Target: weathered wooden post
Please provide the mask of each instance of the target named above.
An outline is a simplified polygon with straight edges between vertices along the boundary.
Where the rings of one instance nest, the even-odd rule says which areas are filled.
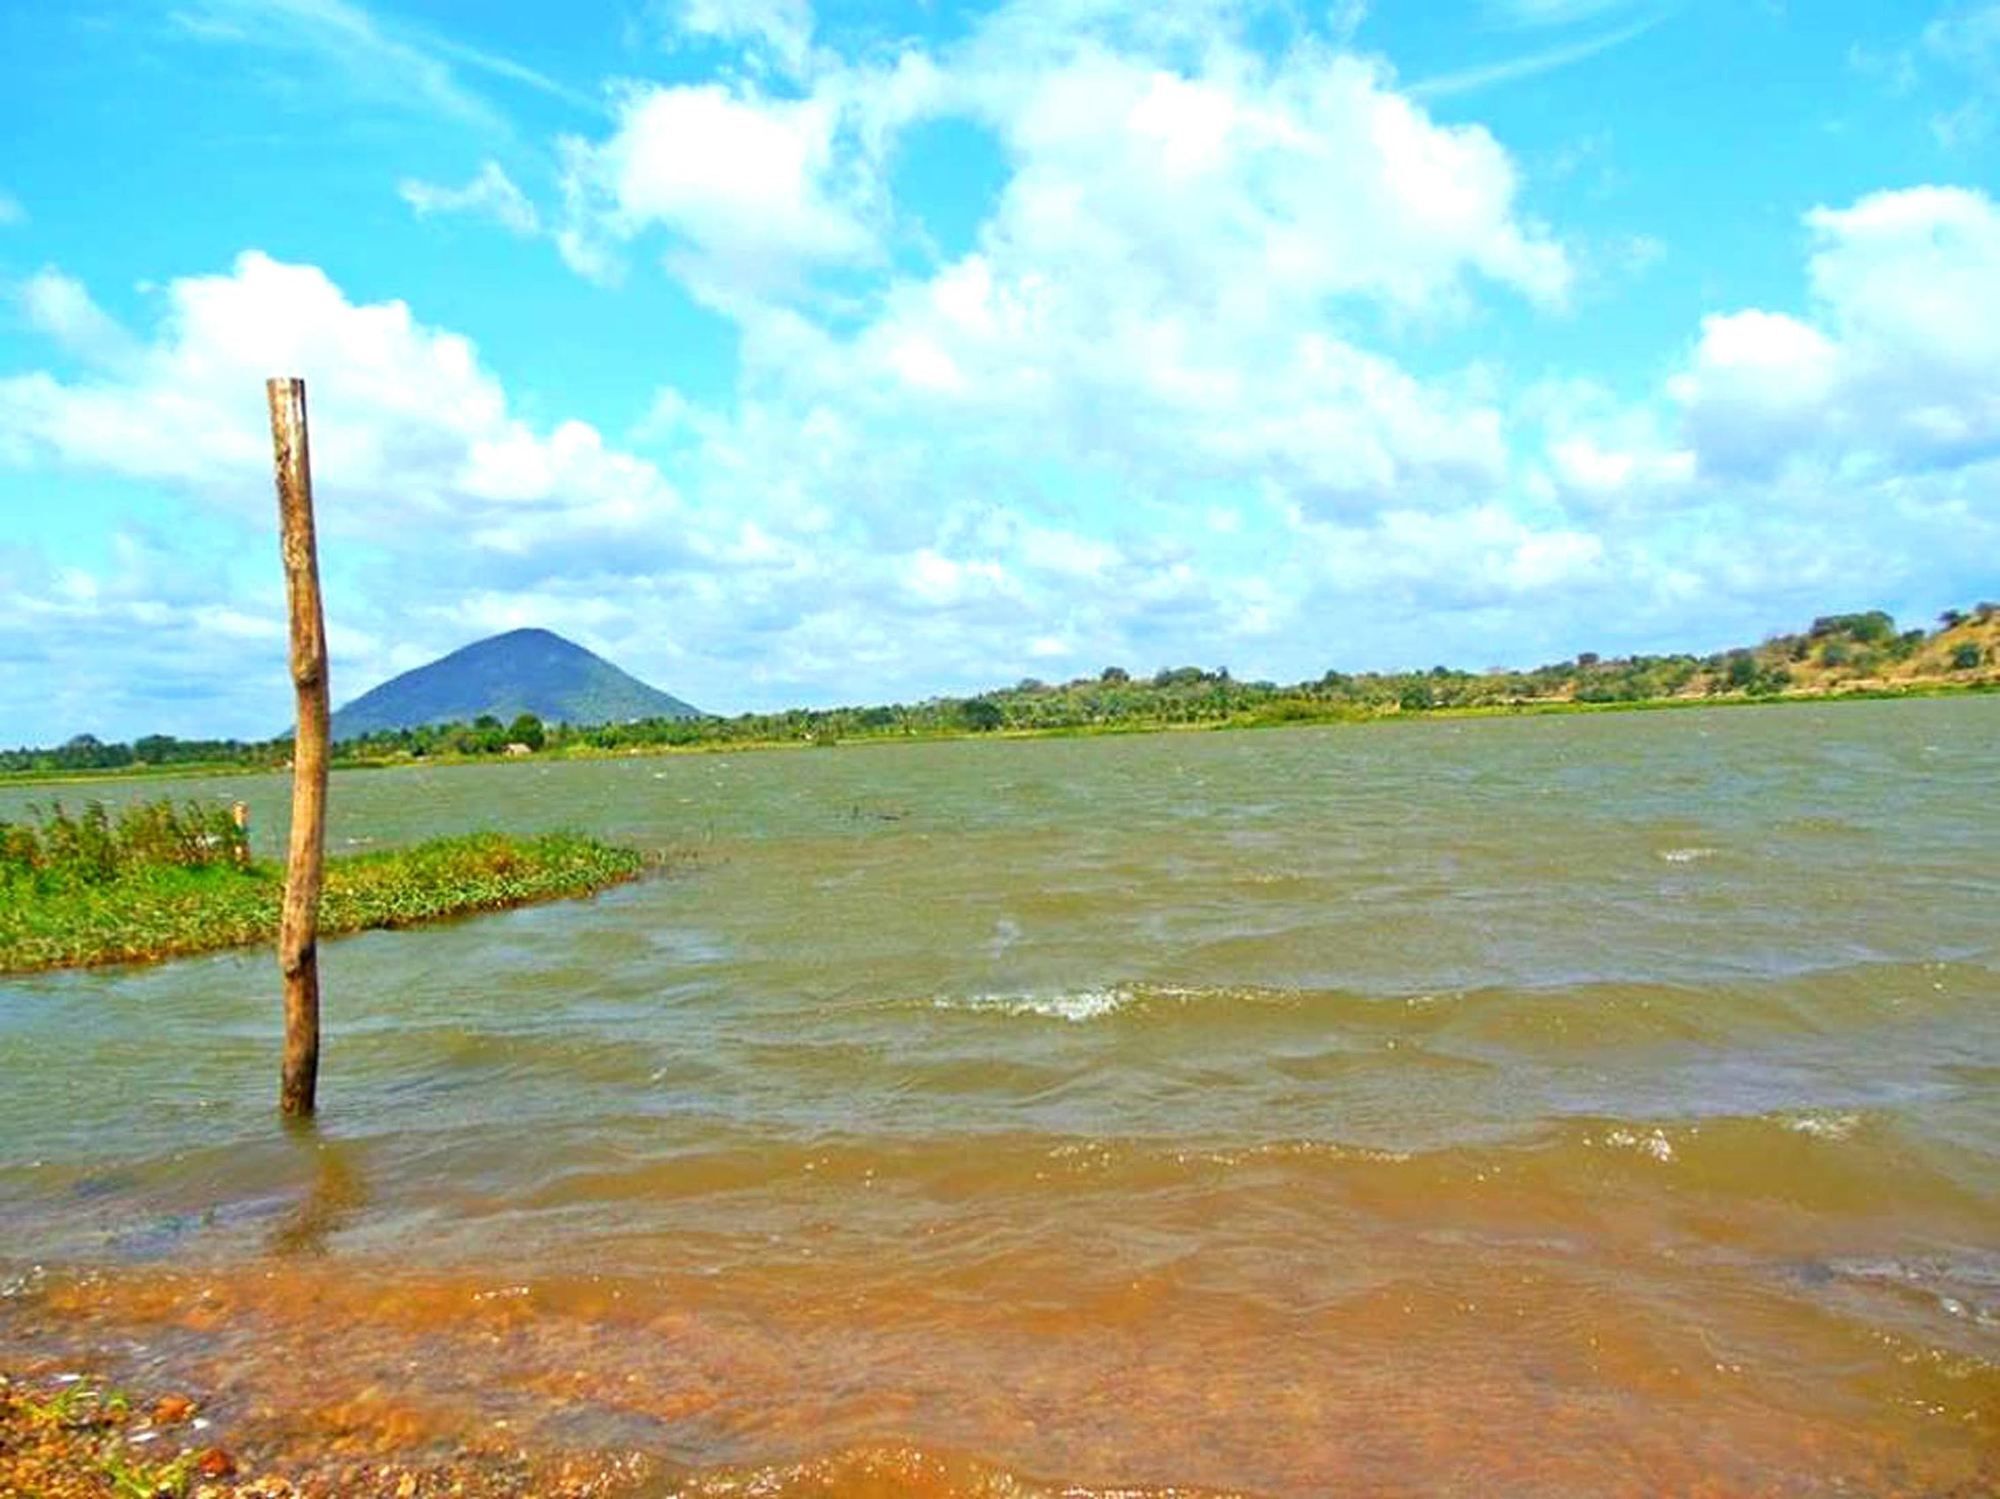
[[[277,947],[284,988],[285,1034],[281,1084],[281,1111],[288,1116],[309,1116],[315,1111],[319,1044],[319,994],[316,941],[323,872],[325,802],[328,779],[329,695],[324,619],[319,586],[311,486],[305,386],[301,378],[273,378],[267,381],[283,559],[289,606],[290,668],[296,695],[293,802],[287,874]]]

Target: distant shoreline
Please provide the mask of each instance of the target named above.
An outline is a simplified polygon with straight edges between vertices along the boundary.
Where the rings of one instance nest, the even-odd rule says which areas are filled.
[[[1151,720],[985,730],[945,729],[846,735],[837,739],[763,738],[602,748],[582,744],[510,757],[456,753],[335,759],[335,772],[384,770],[429,766],[483,766],[856,747],[891,744],[1067,739],[1174,733],[1293,729],[1453,720],[1825,704],[1992,695],[2000,694],[2000,679],[1971,681],[1925,680],[1902,685],[1756,694],[1739,692],[1621,701],[1539,700],[1412,709],[1390,706],[1377,709],[1338,704],[1321,713],[1299,713],[1291,701],[1278,713],[1253,712],[1194,722]],[[123,781],[267,776],[287,774],[285,767],[257,767],[228,762],[189,762],[185,764],[122,766],[103,770],[0,771],[0,787],[86,785]]]

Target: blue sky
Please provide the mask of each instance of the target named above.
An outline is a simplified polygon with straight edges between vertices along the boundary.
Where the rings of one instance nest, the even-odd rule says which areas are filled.
[[[106,0],[0,11],[0,742],[274,731],[289,715],[262,378],[308,378],[337,699],[497,628],[549,626],[712,711],[918,697],[1015,681],[1189,663],[1290,680],[1335,668],[1531,664],[1578,652],[1717,648],[1840,609],[1885,606],[1912,620],[2000,591],[2000,0],[1913,4],[1472,0],[1416,6],[1066,0],[979,6],[696,0],[460,5],[433,0]]]

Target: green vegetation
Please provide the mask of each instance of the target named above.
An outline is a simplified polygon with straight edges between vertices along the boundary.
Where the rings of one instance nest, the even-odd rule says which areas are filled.
[[[573,753],[785,743],[811,744],[1000,733],[1104,733],[1183,727],[1248,727],[1359,720],[1435,712],[1579,711],[1584,709],[1919,690],[1966,684],[1960,662],[1968,644],[1992,660],[1989,643],[2000,638],[2000,607],[1987,602],[1930,632],[1897,632],[1894,619],[1880,611],[1820,618],[1806,634],[1777,636],[1757,646],[1699,656],[1690,654],[1606,659],[1593,653],[1531,670],[1470,672],[1441,666],[1409,673],[1327,673],[1315,680],[1290,685],[1238,680],[1225,668],[1178,667],[1140,678],[1119,666],[1062,684],[1026,679],[1015,686],[962,699],[940,698],[912,705],[836,708],[689,720],[645,720],[581,729],[557,725],[548,732],[549,749]],[[341,747],[346,755],[382,761],[433,755],[462,731],[448,728],[376,737]]]
[[[80,816],[71,816],[58,801],[46,813],[34,808],[37,820],[26,824],[0,820],[0,889],[26,882],[52,889],[105,884],[160,868],[190,871],[216,867],[238,867],[248,864],[247,836],[226,808],[189,801],[180,807],[165,799],[124,807],[114,819],[100,802],[89,802]]]
[[[1291,685],[1238,680],[1225,668],[1177,667],[1143,678],[1117,666],[1061,684],[1035,680],[966,698],[941,697],[913,704],[754,713],[728,718],[657,713],[591,724],[519,711],[506,723],[497,715],[349,735],[334,746],[337,767],[536,753],[583,755],[664,749],[813,744],[990,734],[1107,733],[1186,727],[1242,727],[1360,720],[1424,713],[1540,712],[1838,696],[1876,696],[2000,685],[2000,603],[1945,612],[1936,631],[1904,630],[1884,611],[1822,616],[1803,633],[1774,636],[1757,646],[1712,653],[1605,658],[1591,652],[1530,670],[1464,671],[1441,666],[1405,673],[1328,673]],[[290,759],[289,737],[262,742],[184,741],[153,735],[127,746],[81,736],[56,749],[0,751],[0,775],[38,778],[181,768],[276,770]]]
[[[280,870],[251,860],[230,815],[190,803],[181,809],[163,801],[127,809],[114,818],[95,802],[75,817],[57,806],[29,824],[0,824],[0,972],[152,959],[274,940],[283,886]],[[639,853],[568,833],[518,838],[483,833],[328,861],[320,918],[322,936],[406,926],[473,912],[585,895],[637,876],[647,862]]]
[[[137,1413],[129,1397],[86,1381],[76,1381],[46,1396],[0,1381],[0,1493],[121,1499],[181,1499],[198,1477],[232,1468],[234,1462],[216,1449],[197,1451],[172,1442],[158,1443],[166,1427],[178,1424],[169,1402],[162,1402],[150,1419]]]

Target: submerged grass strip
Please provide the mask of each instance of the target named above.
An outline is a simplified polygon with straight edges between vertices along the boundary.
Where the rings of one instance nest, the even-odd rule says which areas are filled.
[[[0,881],[0,973],[149,960],[272,941],[276,934],[284,877],[274,866],[214,864],[200,867],[150,865],[98,882],[14,876]],[[586,895],[639,876],[647,862],[641,853],[566,832],[529,837],[482,833],[328,861],[320,918],[322,936],[400,927],[476,912]]]

